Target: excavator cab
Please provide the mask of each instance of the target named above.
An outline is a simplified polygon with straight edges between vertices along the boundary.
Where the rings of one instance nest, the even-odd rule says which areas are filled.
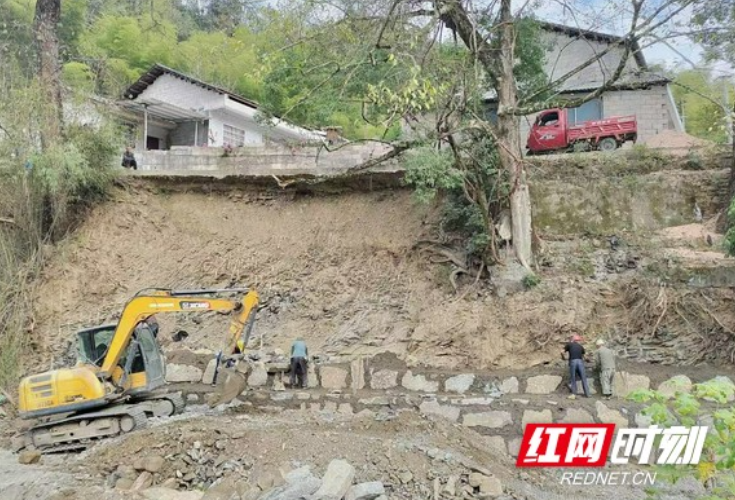
[[[133,336],[125,353],[121,358],[119,365],[121,372],[113,373],[113,379],[120,377],[121,386],[125,387],[127,393],[132,394],[151,391],[165,384],[165,359],[154,333],[150,326],[145,323],[141,323],[136,326]]]
[[[127,348],[121,357],[112,378],[117,382],[128,392],[132,394],[137,392],[150,391],[165,384],[165,363],[163,355],[152,330],[146,323],[141,322],[136,327]],[[78,364],[101,368],[115,332],[117,324],[108,324],[82,330],[77,333],[78,347]]]
[[[101,368],[101,366],[115,332],[116,324],[108,324],[80,330],[77,334],[77,345],[78,363],[85,365],[93,365]]]

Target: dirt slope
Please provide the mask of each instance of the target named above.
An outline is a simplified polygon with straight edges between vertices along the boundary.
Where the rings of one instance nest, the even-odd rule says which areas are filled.
[[[151,287],[195,288],[246,285],[258,288],[266,305],[259,315],[256,333],[263,336],[264,346],[286,349],[296,335],[304,335],[313,351],[334,354],[394,352],[409,361],[444,367],[523,368],[558,359],[558,348],[570,331],[593,336],[614,330],[629,340],[626,296],[631,275],[625,267],[617,281],[589,278],[595,267],[609,265],[605,239],[547,243],[545,258],[551,265],[542,269],[543,284],[531,291],[500,298],[484,285],[459,299],[448,285],[446,268],[430,264],[412,248],[418,239],[435,236],[432,208],[416,205],[408,192],[398,191],[327,197],[276,198],[240,193],[210,195],[189,193],[157,194],[142,188],[117,191],[114,200],[98,208],[75,234],[55,251],[39,290],[34,330],[39,358],[28,364],[34,372],[62,362],[76,328],[113,321],[127,299],[140,289]],[[191,334],[184,344],[192,348],[219,349],[226,326],[226,317],[211,315],[177,317],[160,315],[164,344],[173,332],[182,329]],[[735,317],[718,315],[717,321],[735,330]],[[692,334],[699,335],[699,326],[694,323]],[[661,253],[655,244],[651,253]],[[717,312],[717,304],[707,309]]]

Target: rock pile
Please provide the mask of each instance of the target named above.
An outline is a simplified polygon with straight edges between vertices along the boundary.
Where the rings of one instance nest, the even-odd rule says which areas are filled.
[[[355,482],[356,469],[345,460],[335,459],[330,462],[321,478],[314,473],[308,465],[293,469],[285,465],[277,469],[255,470],[251,464],[236,464],[230,461],[230,466],[211,467],[207,452],[196,446],[186,455],[204,469],[189,467],[201,473],[176,471],[176,477],[163,480],[160,472],[165,469],[166,458],[159,456],[150,456],[138,459],[133,466],[120,466],[110,478],[107,485],[119,490],[125,490],[130,499],[163,500],[388,500],[389,493],[401,497],[420,495],[435,500],[494,498],[503,495],[503,487],[499,479],[487,474],[474,472],[446,477],[429,477],[432,483],[420,484],[409,470],[396,471],[387,483],[380,481]],[[178,467],[184,461],[176,457]]]

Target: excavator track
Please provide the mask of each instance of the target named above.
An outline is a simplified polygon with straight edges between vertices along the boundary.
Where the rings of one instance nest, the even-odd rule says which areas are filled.
[[[33,447],[44,453],[53,453],[84,450],[100,440],[146,428],[148,421],[144,409],[134,404],[122,404],[112,406],[95,412],[78,414],[59,420],[52,420],[39,423],[29,430],[26,435],[26,445]]]
[[[152,394],[135,401],[136,405],[142,407],[149,418],[154,417],[166,417],[182,413],[185,407],[185,401],[180,393],[165,393],[161,394]]]

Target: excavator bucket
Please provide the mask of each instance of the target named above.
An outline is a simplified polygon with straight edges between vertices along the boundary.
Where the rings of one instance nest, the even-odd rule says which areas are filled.
[[[245,376],[232,369],[228,368],[220,367],[218,375],[220,381],[217,385],[215,392],[211,395],[208,402],[209,406],[213,408],[222,404],[229,404],[244,391],[247,385]]]

